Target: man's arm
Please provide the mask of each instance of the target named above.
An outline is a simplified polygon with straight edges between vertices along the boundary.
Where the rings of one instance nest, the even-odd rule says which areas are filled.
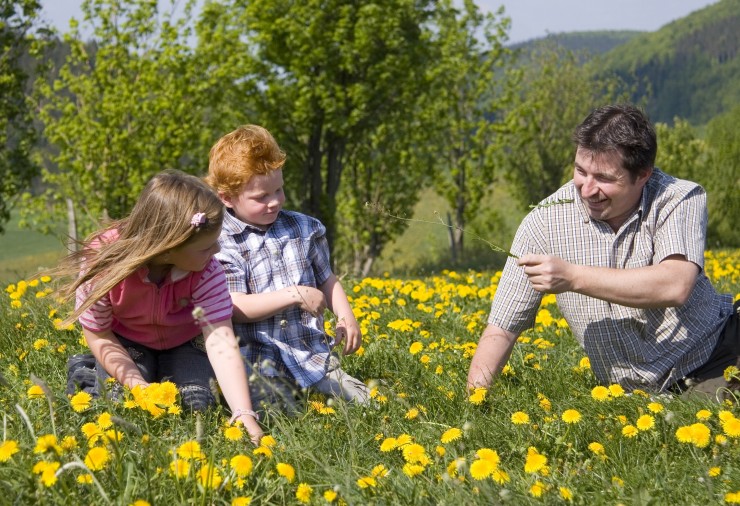
[[[507,363],[517,339],[518,335],[500,328],[490,323],[483,331],[469,369],[467,384],[469,389],[480,387],[488,388],[494,377],[498,375]]]
[[[234,308],[232,317],[234,322],[245,323],[261,321],[294,306],[298,306],[302,309],[315,315],[322,314],[326,307],[326,300],[324,294],[318,289],[312,287],[296,285],[284,288],[276,291],[253,294],[248,294],[240,292],[231,292],[231,296]]]
[[[538,255],[529,254],[520,258],[518,264],[523,267],[533,288],[539,292],[550,293],[574,292],[609,302],[629,307],[640,308],[655,308],[680,306],[687,302],[695,284],[701,268],[681,255],[671,255],[656,265],[627,269],[622,269],[586,266],[573,264],[554,256]]]

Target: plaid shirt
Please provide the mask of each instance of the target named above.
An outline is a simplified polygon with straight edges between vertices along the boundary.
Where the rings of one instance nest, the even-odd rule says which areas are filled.
[[[702,270],[688,301],[683,306],[646,309],[627,307],[571,292],[556,295],[559,309],[588,356],[597,379],[604,384],[619,383],[628,390],[639,389],[663,391],[708,360],[733,307],[731,295],[718,295]],[[655,265],[670,255],[679,254],[703,268],[706,224],[706,196],[702,187],[692,182],[680,180],[655,169],[644,189],[638,210],[615,233],[608,224],[590,218],[571,180],[543,202],[552,204],[536,208],[524,219],[517,232],[511,251],[519,256],[529,253],[554,255],[574,264],[623,269]],[[493,301],[488,322],[517,335],[533,326],[542,295],[532,288],[522,268],[509,257]],[[554,203],[562,199],[572,199],[571,203]]]
[[[303,214],[283,210],[266,232],[239,220],[230,212],[225,213],[223,228],[219,240],[221,251],[216,256],[223,266],[230,292],[253,294],[269,292],[296,285],[319,287],[332,275],[329,250],[325,235],[325,227],[317,220]],[[325,376],[330,355],[330,341],[324,331],[323,317],[317,318],[297,307],[292,307],[262,321],[244,324],[234,323],[235,332],[240,339],[242,353],[247,361],[263,376],[292,376],[300,386],[307,387],[319,381]]]

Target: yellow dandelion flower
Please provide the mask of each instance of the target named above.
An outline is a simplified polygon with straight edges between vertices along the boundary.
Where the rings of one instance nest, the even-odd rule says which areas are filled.
[[[447,451],[445,447],[438,445],[435,447],[435,451],[437,455],[437,456],[442,457],[446,454]]]
[[[97,423],[98,427],[104,430],[110,428],[113,424],[112,420],[112,416],[109,412],[104,412],[98,416]]]
[[[708,471],[708,476],[712,477],[716,477],[720,475],[721,473],[721,468],[719,467],[710,467]]]
[[[711,418],[712,413],[708,410],[704,409],[698,411],[695,416],[698,420],[702,421]]]
[[[545,486],[542,482],[538,481],[536,481],[530,488],[529,493],[534,497],[538,498],[542,496],[545,491]]]
[[[462,437],[462,431],[457,428],[450,428],[442,434],[441,438],[441,442],[446,444],[456,440]]]
[[[371,476],[365,476],[367,477],[362,477],[357,480],[356,482],[359,487],[363,489],[375,487],[377,484],[377,482],[375,478]]]
[[[478,480],[482,480],[488,478],[497,468],[496,464],[486,459],[477,459],[471,463],[470,468],[470,474],[473,479]]]
[[[593,452],[596,455],[604,455],[605,451],[605,450],[604,446],[600,443],[596,442],[593,442],[588,445],[589,450]]]
[[[610,393],[609,389],[603,386],[597,386],[592,389],[591,394],[592,398],[598,401],[602,402],[608,400],[610,397]]]
[[[83,412],[91,407],[92,397],[89,393],[82,391],[73,395],[70,400],[70,404],[75,412]]]
[[[68,452],[77,449],[78,445],[77,439],[73,436],[68,435],[63,438],[60,445],[65,452]]]
[[[6,440],[0,444],[0,462],[5,462],[9,460],[13,455],[19,451],[19,446],[17,441],[11,440]]]
[[[498,468],[493,471],[491,477],[494,481],[500,485],[503,485],[510,482],[510,476],[504,471]]]
[[[233,425],[228,427],[224,431],[224,437],[228,440],[233,441],[237,441],[241,440],[243,436],[243,432],[241,428],[237,425]]]
[[[106,447],[99,446],[90,449],[85,457],[84,462],[89,469],[93,471],[98,471],[105,468],[110,460],[110,454]]]
[[[417,342],[412,343],[409,348],[409,353],[413,355],[417,354],[422,351],[424,347],[422,343],[417,341]]]
[[[200,469],[197,476],[199,482],[202,487],[209,489],[217,489],[220,485],[222,481],[222,478],[217,468],[209,464],[204,464]]]
[[[27,397],[30,399],[34,399],[43,398],[44,396],[44,392],[42,388],[38,385],[34,384],[28,389],[27,393]]]
[[[487,394],[487,389],[482,387],[474,388],[474,391],[469,395],[468,401],[473,404],[478,405],[484,402]]]
[[[625,392],[622,386],[618,384],[611,384],[608,388],[611,395],[611,396],[616,398],[619,397],[624,396]]]
[[[622,435],[628,438],[632,438],[636,436],[638,434],[639,430],[634,426],[630,424],[626,425],[622,428]]]
[[[393,450],[397,448],[398,446],[398,442],[396,438],[390,437],[385,439],[384,439],[380,446],[380,451],[383,452],[388,452]]]
[[[416,408],[411,408],[405,413],[404,417],[409,420],[413,420],[419,416],[419,410]]]
[[[386,476],[389,474],[389,470],[382,464],[379,464],[374,467],[371,471],[371,476],[375,477],[379,477],[381,478]]]
[[[297,488],[295,496],[298,501],[304,504],[310,502],[313,491],[312,487],[306,483],[300,483]]]
[[[89,485],[93,483],[93,479],[91,474],[87,473],[79,475],[76,478],[77,483],[81,484],[82,485]]]
[[[721,422],[722,429],[724,433],[728,436],[732,438],[740,438],[740,419],[733,417],[731,418],[727,418]]]
[[[499,466],[500,461],[500,457],[496,451],[488,448],[482,448],[476,451],[476,456],[481,459],[485,460],[491,463],[495,467]]]
[[[690,426],[681,426],[676,430],[675,435],[677,440],[682,443],[691,443],[692,439],[691,429]]]
[[[544,396],[540,394],[538,394],[539,400],[539,404],[542,409],[547,412],[551,411],[552,407],[551,402],[549,399]]]
[[[529,424],[530,420],[529,416],[526,412],[518,411],[511,415],[511,422],[516,425]]]
[[[295,470],[293,466],[289,464],[285,463],[279,463],[276,465],[276,469],[279,475],[287,479],[288,482],[291,483],[295,480]]]
[[[560,495],[563,500],[568,501],[572,501],[573,497],[573,493],[569,488],[565,487],[560,487],[559,490]]]
[[[655,425],[655,420],[653,416],[645,414],[646,415],[642,415],[637,419],[635,424],[638,430],[642,431],[646,431],[652,429]]]
[[[423,465],[411,463],[406,463],[402,469],[403,473],[410,477],[414,477],[422,473],[426,469]]]
[[[428,464],[429,460],[425,449],[421,444],[416,443],[405,445],[402,449],[402,453],[405,460],[409,463],[419,463],[423,465]]]
[[[659,403],[655,402],[652,402],[647,405],[648,410],[656,414],[662,412],[664,409],[663,405]]]
[[[176,453],[180,458],[187,459],[199,460],[205,458],[205,454],[202,452],[200,444],[196,441],[187,441],[179,446]]]
[[[729,504],[740,504],[740,491],[736,491],[738,492],[730,492],[726,493],[724,497],[724,501]]]
[[[337,492],[331,489],[327,490],[323,493],[324,500],[325,499],[328,503],[332,503],[337,499],[338,495]]]
[[[732,365],[728,367],[723,371],[723,376],[725,380],[725,381],[729,382],[730,381],[734,378],[740,378],[740,370],[737,366],[733,365]]]
[[[239,454],[231,458],[230,462],[230,466],[238,476],[242,478],[248,476],[252,471],[253,467],[253,463],[250,457],[245,455]]]
[[[272,457],[273,453],[270,447],[262,445],[253,450],[253,455],[257,456],[262,455],[266,457]]]
[[[190,471],[191,465],[189,461],[182,459],[176,459],[170,463],[170,472],[175,478],[180,479],[187,477]]]
[[[397,447],[402,447],[405,445],[410,444],[413,440],[413,439],[410,435],[406,434],[402,434],[397,437],[397,439],[396,437]]]
[[[574,409],[569,409],[564,411],[561,416],[562,420],[566,423],[573,424],[577,423],[582,419],[581,413]]]
[[[63,449],[58,445],[56,436],[52,434],[48,434],[46,435],[42,435],[37,438],[36,444],[33,452],[38,454],[43,453],[50,452],[54,452],[57,454],[61,454]]]
[[[611,483],[612,481],[612,485],[619,487],[623,487],[624,485],[624,480],[617,476],[612,476]]]
[[[544,468],[547,464],[547,457],[539,453],[534,447],[529,447],[526,459],[524,469],[525,473],[536,473]]]
[[[276,439],[271,435],[266,435],[262,437],[260,441],[260,445],[265,446],[270,448],[274,447],[277,443]]]

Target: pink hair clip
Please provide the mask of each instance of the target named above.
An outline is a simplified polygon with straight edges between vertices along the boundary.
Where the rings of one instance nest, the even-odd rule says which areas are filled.
[[[207,220],[206,214],[201,212],[200,213],[196,213],[192,216],[191,221],[191,225],[197,228],[198,227],[205,224]]]

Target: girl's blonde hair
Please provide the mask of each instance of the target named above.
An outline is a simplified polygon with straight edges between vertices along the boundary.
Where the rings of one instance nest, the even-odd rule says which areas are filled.
[[[258,125],[242,125],[235,130],[225,135],[218,140],[211,149],[209,155],[209,173],[204,180],[219,193],[231,196],[237,196],[254,175],[265,175],[282,168],[287,157],[268,130]]]
[[[223,219],[223,204],[213,190],[197,177],[175,170],[166,170],[153,177],[146,185],[128,217],[113,222],[103,229],[92,234],[81,245],[81,249],[71,254],[63,260],[61,272],[68,274],[79,273],[77,278],[60,289],[61,296],[67,300],[71,300],[80,286],[90,282],[92,287],[87,298],[67,319],[67,323],[73,321],[88,308],[105,295],[117,284],[160,255],[186,244],[205,233],[220,230]],[[106,232],[116,230],[119,236],[114,240],[106,239]],[[197,225],[192,223],[196,213],[203,213],[203,219],[197,220]]]

